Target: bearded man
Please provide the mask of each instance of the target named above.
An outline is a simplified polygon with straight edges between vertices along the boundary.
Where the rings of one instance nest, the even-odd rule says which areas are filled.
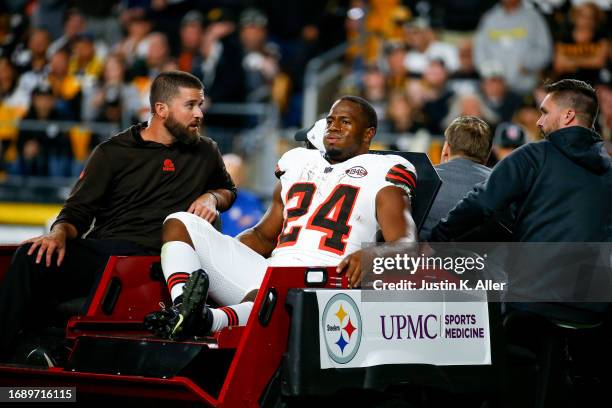
[[[235,199],[236,189],[225,167],[216,142],[199,134],[203,118],[204,89],[201,82],[191,74],[169,70],[158,75],[152,83],[150,98],[152,117],[150,122],[133,126],[97,146],[48,234],[25,241],[16,252],[6,276],[0,285],[0,359],[15,360],[15,348],[23,338],[22,333],[30,334],[47,325],[45,311],[53,311],[58,304],[69,299],[88,296],[111,255],[151,255],[160,253],[163,220],[170,213],[186,211],[213,223],[219,211],[227,210]]]

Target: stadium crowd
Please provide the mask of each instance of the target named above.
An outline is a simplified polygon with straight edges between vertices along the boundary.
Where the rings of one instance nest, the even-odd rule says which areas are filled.
[[[602,106],[596,129],[609,141],[612,136],[610,25],[610,5],[608,1],[505,0],[498,2],[363,0],[291,2],[272,1],[118,0],[103,2],[23,1],[6,2],[0,12],[0,171],[6,174],[68,177],[78,175],[92,148],[115,131],[95,132],[79,123],[112,123],[118,128],[149,119],[148,91],[153,77],[163,70],[178,69],[192,73],[204,82],[208,104],[254,102],[272,103],[280,109],[283,127],[301,127],[305,65],[309,60],[345,40],[367,39],[353,43],[346,53],[344,75],[334,93],[361,95],[374,105],[381,121],[379,133],[389,134],[378,147],[406,150],[425,150],[459,114],[478,116],[494,128],[505,122],[517,123],[523,131],[508,134],[505,123],[496,133],[496,149],[514,147],[541,137],[536,125],[539,105],[543,97],[542,79],[577,78],[596,86]],[[207,114],[205,125],[226,127],[245,126],[249,123]],[[61,121],[42,126],[30,126],[37,121]],[[221,143],[222,153],[231,153],[232,146]],[[430,150],[434,163],[440,153]],[[52,125],[65,122],[71,126]]]

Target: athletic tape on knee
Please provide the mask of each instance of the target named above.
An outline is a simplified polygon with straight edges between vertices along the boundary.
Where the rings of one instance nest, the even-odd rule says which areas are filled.
[[[201,268],[200,262],[196,252],[189,244],[181,241],[172,241],[164,244],[161,250],[161,263],[163,272],[173,301],[182,294],[184,284],[188,280],[189,276],[192,272]]]

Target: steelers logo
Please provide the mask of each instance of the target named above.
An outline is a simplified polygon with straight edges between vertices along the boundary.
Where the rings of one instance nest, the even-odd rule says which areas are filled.
[[[358,307],[353,299],[345,294],[341,293],[333,296],[328,302],[324,310],[322,317],[322,328],[328,354],[333,361],[340,364],[345,364],[351,361],[357,353],[359,348],[362,334],[362,322]]]

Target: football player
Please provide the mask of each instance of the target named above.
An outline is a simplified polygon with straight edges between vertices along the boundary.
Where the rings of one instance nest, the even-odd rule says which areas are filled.
[[[161,257],[162,267],[173,301],[173,306],[150,314],[145,319],[145,326],[159,336],[173,338],[207,334],[229,326],[246,324],[258,289],[269,266],[337,266],[338,273],[346,273],[350,287],[359,287],[362,276],[361,263],[363,242],[375,242],[377,230],[381,231],[385,242],[416,243],[416,227],[411,215],[410,199],[416,187],[416,173],[413,165],[400,156],[369,154],[369,145],[377,130],[377,118],[373,107],[361,97],[345,96],[335,102],[323,123],[319,122],[309,130],[307,138],[316,149],[296,148],[285,153],[278,162],[275,173],[279,180],[274,191],[272,204],[258,224],[234,238],[221,234],[209,223],[187,212],[173,213],[165,219]],[[213,300],[224,307],[216,309],[205,306],[208,291]]]

